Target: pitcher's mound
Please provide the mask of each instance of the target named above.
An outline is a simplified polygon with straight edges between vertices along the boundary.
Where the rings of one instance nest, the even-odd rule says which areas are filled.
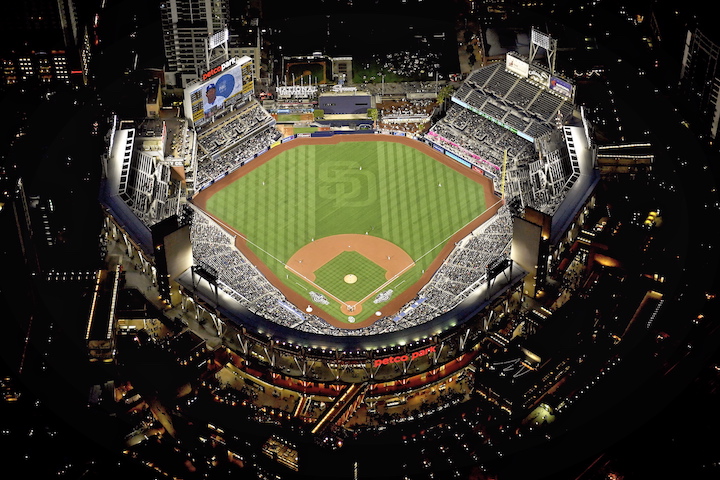
[[[352,274],[345,275],[344,280],[344,281],[349,284],[353,284],[357,282],[357,278],[356,275]]]

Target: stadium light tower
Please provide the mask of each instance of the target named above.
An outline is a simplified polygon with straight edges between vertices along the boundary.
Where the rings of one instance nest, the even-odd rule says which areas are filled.
[[[545,48],[548,65],[551,75],[555,75],[555,62],[557,50],[557,39],[552,38],[550,35],[541,32],[533,27],[531,31],[531,37],[529,57],[529,62],[533,63],[538,52],[538,47]]]
[[[226,27],[217,32],[209,34],[205,39],[205,56],[206,70],[210,70],[211,66],[217,64],[221,63],[229,59],[228,41],[229,39],[229,29]],[[216,53],[218,49],[220,49],[220,54]]]

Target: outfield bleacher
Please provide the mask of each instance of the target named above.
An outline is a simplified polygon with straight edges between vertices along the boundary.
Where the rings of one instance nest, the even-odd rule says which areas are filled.
[[[502,166],[505,149],[512,157],[532,155],[534,151],[531,143],[507,129],[475,113],[456,104],[452,104],[448,109],[445,117],[434,125],[429,132],[429,137],[435,142],[472,163],[484,168],[486,166],[478,162],[478,158],[495,165],[495,169],[499,170]]]
[[[465,104],[470,108],[489,116],[533,138],[543,135],[553,128],[558,113],[565,119],[572,115],[574,108],[572,101],[556,94],[506,70],[504,63],[498,62],[473,71],[462,85],[457,89],[452,98],[456,103]]]
[[[198,160],[196,182],[202,188],[218,177],[232,171],[270,146],[274,142],[280,139],[282,135],[280,131],[275,128],[275,120],[254,98],[244,105],[221,117],[210,124],[203,127],[198,133]]]
[[[252,99],[244,106],[222,117],[198,131],[198,145],[200,149],[200,155],[217,155],[256,132],[272,124],[273,118],[256,100]]]
[[[562,135],[558,129],[559,125],[572,123],[575,107],[572,101],[557,94],[537,83],[506,70],[504,62],[497,62],[473,71],[452,96],[453,101],[445,116],[434,124],[426,134],[427,139],[451,153],[482,169],[492,177],[497,178],[503,166],[507,169],[504,181],[506,197],[519,196],[524,204],[550,214],[556,209],[572,173]],[[507,162],[503,157],[507,151]]]

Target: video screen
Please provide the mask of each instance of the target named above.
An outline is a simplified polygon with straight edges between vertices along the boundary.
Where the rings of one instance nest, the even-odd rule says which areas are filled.
[[[237,100],[244,98],[244,94],[253,91],[252,64],[248,57],[247,61],[241,63],[235,59],[231,65],[225,68],[221,66],[215,68],[219,71],[215,75],[209,76],[208,80],[201,83],[189,86],[185,91],[185,108],[186,116],[196,124],[212,117]]]

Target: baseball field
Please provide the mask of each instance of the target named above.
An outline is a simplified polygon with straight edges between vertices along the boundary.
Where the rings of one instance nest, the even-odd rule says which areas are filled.
[[[238,245],[266,274],[302,310],[311,309],[336,325],[351,329],[368,325],[378,318],[392,314],[388,307],[412,286],[417,291],[421,279],[437,268],[441,252],[447,252],[462,230],[478,224],[480,218],[496,200],[492,195],[492,185],[484,177],[461,167],[426,145],[400,137],[376,135],[336,135],[329,138],[299,139],[280,145],[202,192],[195,201],[227,228],[238,234]]]

